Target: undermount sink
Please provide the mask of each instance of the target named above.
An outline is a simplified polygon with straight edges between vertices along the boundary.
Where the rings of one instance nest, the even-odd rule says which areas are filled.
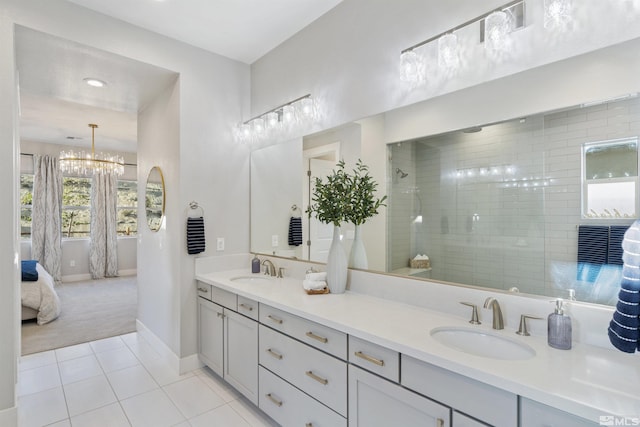
[[[241,276],[233,277],[229,280],[236,282],[251,284],[261,284],[267,283],[273,280],[271,277],[262,275],[250,275],[252,276],[246,275],[248,276]]]
[[[515,339],[500,335],[484,330],[471,328],[457,327],[439,327],[431,330],[430,334],[437,341],[453,349],[470,354],[483,357],[504,360],[525,360],[534,357],[536,353],[532,347]]]

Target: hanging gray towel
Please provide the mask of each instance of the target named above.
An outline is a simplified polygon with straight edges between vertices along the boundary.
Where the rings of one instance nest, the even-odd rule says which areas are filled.
[[[291,217],[289,223],[288,244],[291,246],[298,246],[302,245],[302,222],[301,217]]]
[[[188,217],[187,222],[187,244],[188,254],[197,254],[205,251],[205,238],[204,221],[203,217]]]

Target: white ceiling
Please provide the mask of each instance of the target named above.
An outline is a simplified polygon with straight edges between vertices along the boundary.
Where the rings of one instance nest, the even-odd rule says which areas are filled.
[[[82,6],[149,30],[233,59],[250,64],[308,25],[343,0],[107,0],[67,0]]]
[[[37,142],[91,147],[91,134],[88,123],[96,123],[100,126],[96,131],[96,150],[114,150],[135,153],[137,145],[137,112],[177,77],[173,72],[23,27],[16,27],[16,53],[20,82],[21,106],[20,133],[23,140]],[[219,54],[248,63],[253,62],[342,1],[337,0],[68,0],[77,4]],[[93,88],[82,82],[85,77],[97,77],[109,83],[106,88]]]

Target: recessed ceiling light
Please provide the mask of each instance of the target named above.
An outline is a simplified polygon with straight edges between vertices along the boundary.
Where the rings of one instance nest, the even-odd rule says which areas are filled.
[[[83,81],[87,84],[93,87],[104,87],[108,84],[106,82],[99,79],[93,78],[84,78]]]

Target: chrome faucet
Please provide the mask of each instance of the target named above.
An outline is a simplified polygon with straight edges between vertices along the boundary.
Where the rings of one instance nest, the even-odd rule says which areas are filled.
[[[488,297],[484,303],[484,308],[491,308],[493,311],[493,317],[492,328],[498,330],[504,329],[504,326],[502,314],[500,306],[497,300],[492,297]]]
[[[276,275],[276,268],[274,264],[269,259],[265,259],[262,263],[265,267],[265,275],[269,275],[275,277]]]

